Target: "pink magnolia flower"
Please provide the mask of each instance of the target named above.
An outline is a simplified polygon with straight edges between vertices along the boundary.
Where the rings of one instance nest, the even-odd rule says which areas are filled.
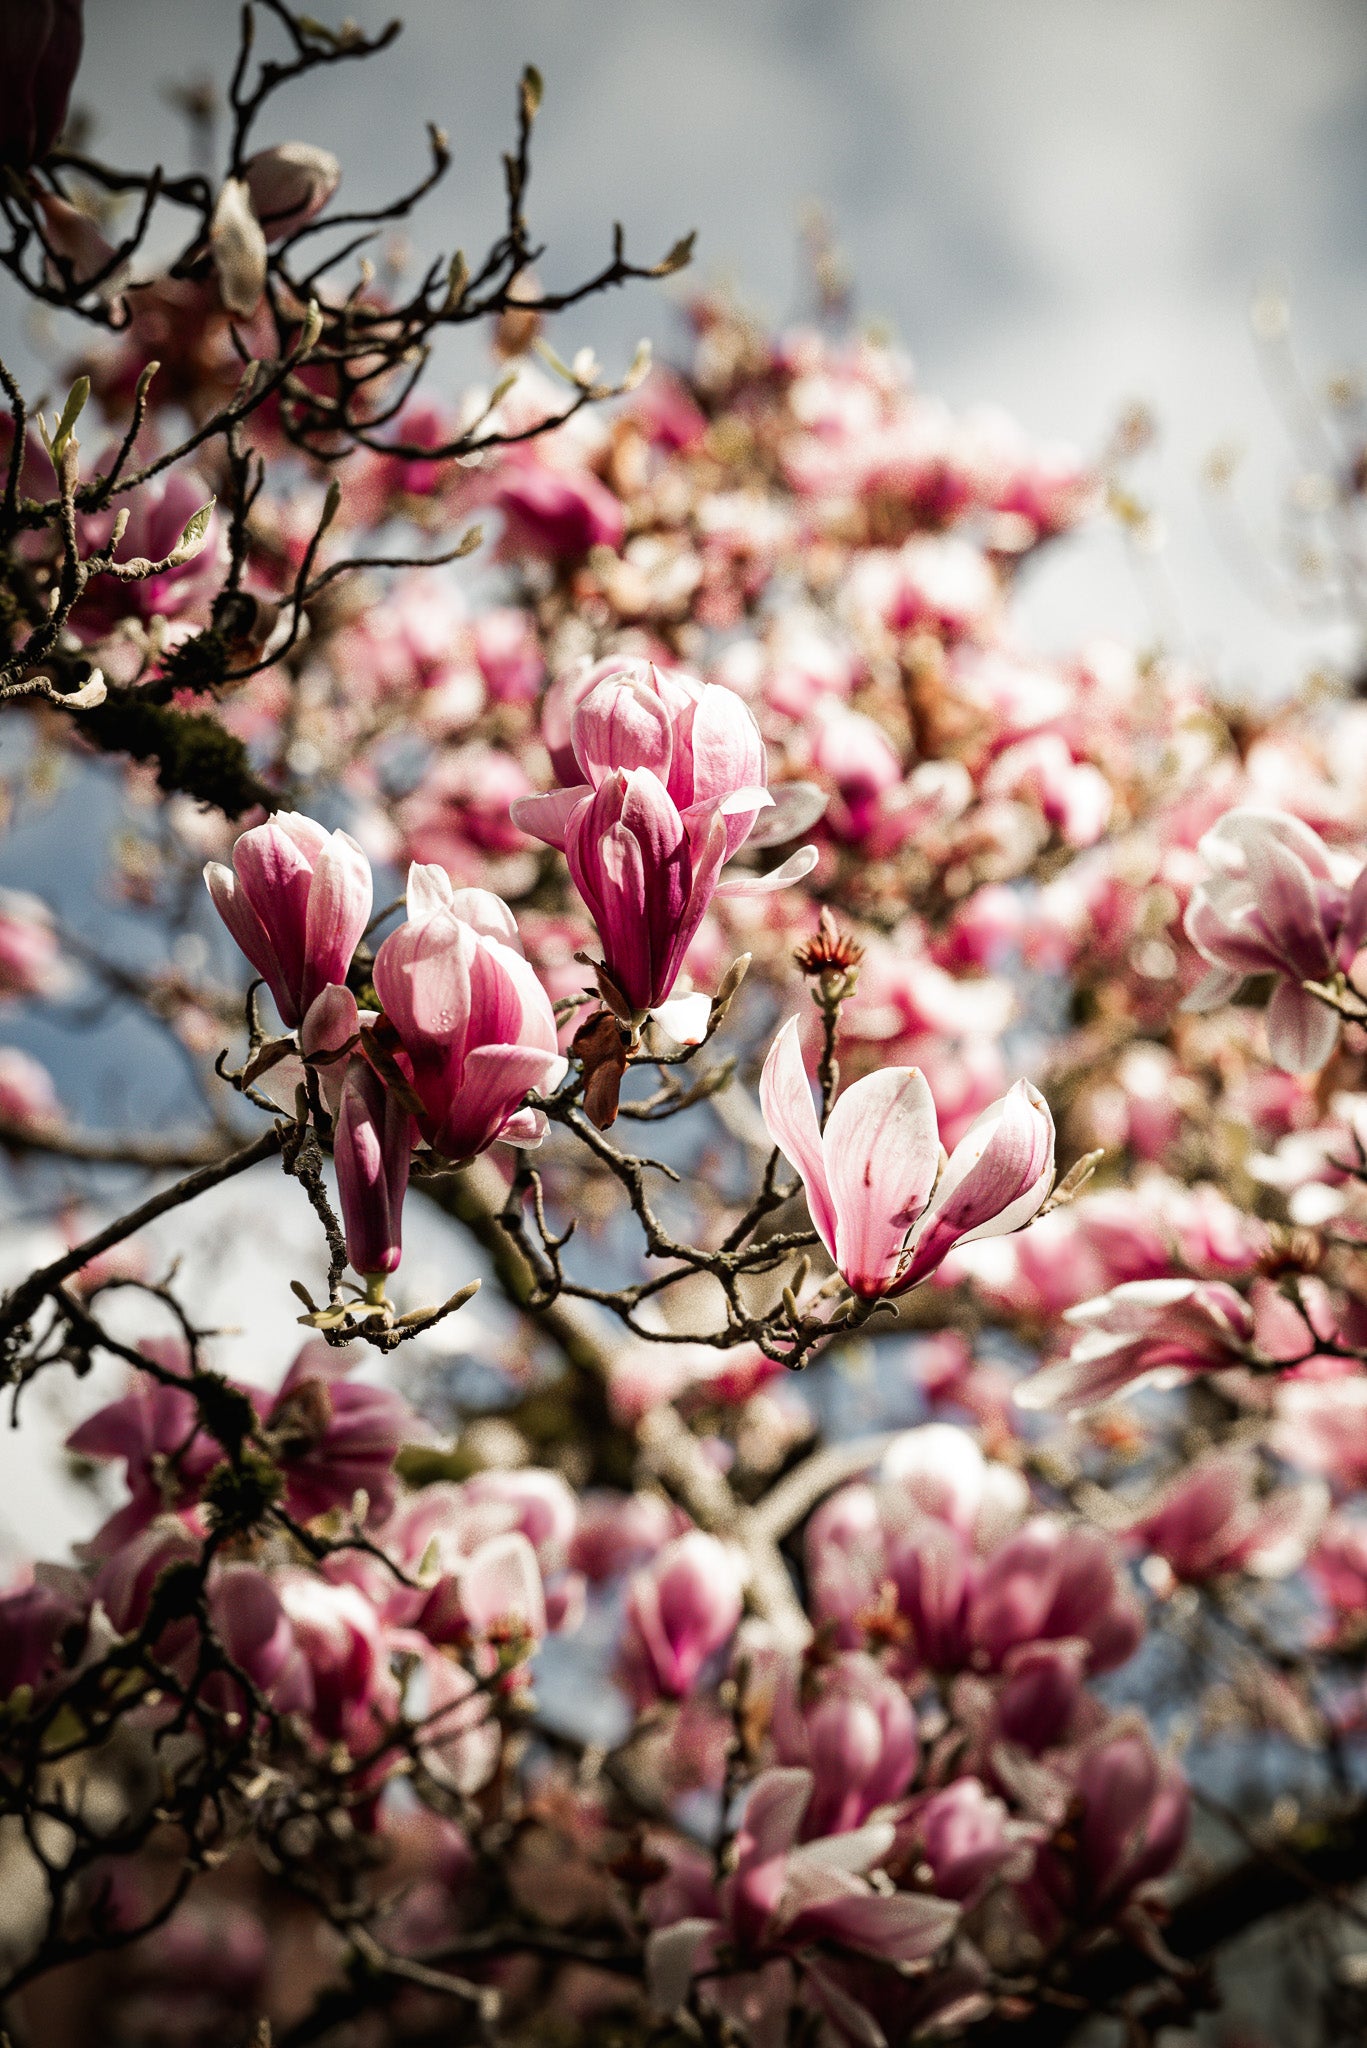
[[[570,1563],[595,1585],[648,1562],[673,1538],[685,1532],[682,1512],[660,1495],[652,1493],[621,1494],[598,1490],[580,1497],[578,1525],[570,1547]]]
[[[549,1624],[544,1587],[534,1550],[524,1533],[515,1530],[488,1537],[438,1580],[413,1625],[434,1644],[468,1643],[472,1638],[501,1643],[515,1637],[531,1647],[546,1635]]]
[[[1073,1778],[1073,1795],[1081,1817],[1060,1837],[1039,1849],[1033,1876],[1021,1894],[1032,1919],[1046,1937],[1066,1921],[1089,1924],[1107,1921],[1174,1865],[1185,1841],[1189,1815],[1189,1790],[1178,1766],[1160,1759],[1144,1729],[1134,1727],[1105,1737],[1080,1757]]]
[[[528,1469],[479,1473],[462,1485],[432,1485],[401,1509],[385,1532],[386,1549],[412,1570],[425,1560],[437,1575],[429,1593],[414,1600],[409,1594],[387,1589],[391,1617],[404,1619],[432,1642],[442,1644],[495,1635],[519,1637],[530,1645],[571,1618],[574,1576],[565,1570],[578,1515],[576,1500],[563,1479],[551,1472]]]
[[[814,721],[813,756],[815,766],[834,783],[841,802],[827,814],[841,838],[856,841],[867,832],[883,795],[903,783],[902,763],[882,728],[874,719],[833,699],[822,698]]]
[[[687,1698],[707,1661],[727,1643],[739,1623],[742,1609],[742,1581],[733,1553],[715,1537],[694,1529],[665,1546],[650,1564],[632,1576],[627,1597],[627,1625],[621,1652],[622,1679],[634,1700],[642,1707],[658,1697]]]
[[[270,1405],[260,1402],[273,1453],[286,1479],[285,1504],[293,1516],[306,1521],[335,1507],[349,1507],[359,1491],[366,1495],[370,1524],[391,1513],[398,1490],[393,1461],[402,1445],[423,1440],[426,1427],[401,1395],[389,1388],[348,1379],[356,1359],[317,1339],[303,1345]]]
[[[842,1646],[856,1647],[890,1586],[903,1613],[915,1611],[913,1633],[924,1657],[952,1669],[970,1653],[966,1633],[967,1595],[980,1561],[1018,1528],[1029,1507],[1029,1492],[1019,1473],[983,1455],[967,1430],[934,1422],[898,1435],[885,1453],[876,1485],[858,1483],[838,1489],[813,1513],[806,1532],[805,1557],[812,1612],[835,1627]]]
[[[886,1857],[896,1837],[892,1823],[873,1823],[834,1837],[801,1843],[799,1839],[815,1785],[810,1771],[783,1768],[764,1771],[754,1783],[735,1845],[735,1867],[708,1902],[710,1910],[656,1927],[647,1944],[647,1982],[654,2007],[669,2016],[683,2007],[696,1977],[699,1998],[727,2021],[752,2048],[783,2041],[797,1991],[793,1960],[800,1962],[800,1983],[841,2038],[867,2044],[882,2038],[865,2010],[827,1972],[826,1957],[832,1949],[896,1966],[923,1964],[950,1939],[958,1923],[959,1907],[947,1900],[875,1889],[866,1876]]]
[[[1004,1802],[986,1791],[979,1779],[968,1775],[934,1793],[916,1808],[913,1839],[930,1871],[936,1894],[969,1907],[976,1904],[997,1877],[1016,1881],[1028,1873],[1033,1857],[1026,1828],[1011,1820]]]
[[[1338,1490],[1349,1493],[1367,1485],[1367,1380],[1356,1369],[1347,1375],[1336,1369],[1330,1377],[1292,1375],[1277,1382],[1276,1413],[1270,1436],[1271,1447],[1281,1457],[1302,1471],[1322,1475]]]
[[[527,852],[524,839],[509,815],[532,787],[522,763],[504,748],[467,740],[460,748],[439,755],[428,774],[401,807],[399,819],[406,850],[418,861],[434,863],[455,874],[487,875],[490,856]]]
[[[1067,1358],[1033,1373],[1015,1390],[1018,1404],[1027,1408],[1081,1410],[1148,1381],[1171,1376],[1178,1380],[1205,1371],[1217,1371],[1242,1363],[1254,1333],[1254,1316],[1247,1302],[1228,1284],[1171,1278],[1126,1282],[1100,1297],[1064,1311],[1064,1320],[1081,1327],[1082,1333]]]
[[[36,895],[0,888],[0,997],[56,994],[63,978],[59,944],[48,907]]]
[[[824,1667],[800,1674],[788,1670],[781,1675],[771,1724],[776,1756],[781,1764],[806,1766],[812,1773],[815,1787],[802,1824],[803,1839],[840,1833],[860,1826],[874,1810],[901,1798],[915,1772],[920,1753],[916,1717],[905,1690],[865,1653],[846,1652]]]
[[[89,1546],[94,1556],[109,1557],[166,1511],[186,1509],[198,1501],[205,1477],[224,1459],[223,1447],[199,1425],[199,1412],[189,1388],[135,1370],[128,1392],[87,1418],[66,1439],[66,1449],[84,1458],[122,1460],[130,1501],[105,1522]],[[173,1342],[148,1340],[141,1348],[158,1366],[180,1378],[189,1374],[184,1351]]]
[[[1094,1674],[1115,1668],[1132,1656],[1143,1636],[1143,1619],[1112,1545],[1099,1530],[1036,1515],[986,1559],[971,1596],[968,1626],[977,1654],[993,1668],[1004,1666],[1014,1649],[1040,1641],[1074,1640],[1087,1644],[1087,1669]]]
[[[671,450],[691,449],[704,439],[707,431],[707,419],[681,379],[657,365],[633,396],[630,416],[652,444]]]
[[[521,1145],[539,1144],[547,1126],[541,1112],[521,1107],[529,1090],[551,1087],[564,1071],[550,999],[524,956],[513,916],[501,899],[481,889],[455,890],[442,868],[414,864],[408,882],[408,921],[381,944],[373,968],[374,985],[402,1047],[398,1057],[422,1106],[416,1120],[422,1136],[443,1159],[468,1159],[498,1139]]]
[[[183,1521],[165,1514],[134,1533],[101,1560],[91,1582],[91,1596],[117,1635],[128,1637],[147,1623],[162,1575],[178,1566],[197,1563],[202,1555],[200,1542]],[[150,1633],[158,1659],[170,1665],[194,1650],[198,1632],[194,1621],[178,1616]]]
[[[1093,1657],[1093,1646],[1084,1639],[1065,1637],[1051,1641],[1024,1641],[1008,1651],[1002,1663],[1002,1678],[993,1702],[985,1754],[994,1755],[993,1744],[1004,1742],[1035,1757],[1075,1739],[1083,1715],[1100,1711],[1093,1696],[1086,1692],[1083,1684]],[[1137,1624],[1138,1610],[1129,1605],[1129,1618]],[[1137,1648],[1137,1635],[1133,1627],[1130,1632]]]
[[[268,243],[280,240],[311,220],[331,198],[340,181],[341,167],[336,157],[327,150],[308,143],[286,141],[256,153],[244,166],[243,177],[252,207]]]
[[[391,1670],[380,1618],[358,1585],[332,1582],[303,1569],[281,1572],[273,1583],[306,1666],[314,1695],[308,1714],[315,1733],[325,1743],[340,1741],[355,1753],[368,1752],[398,1720],[401,1690]]]
[[[234,847],[232,869],[213,861],[206,866],[205,879],[214,904],[242,952],[267,983],[285,1026],[298,1026],[315,998],[330,984],[344,984],[356,948],[370,917],[374,893],[369,864],[360,846],[344,831],[327,832],[315,821],[299,813],[281,813],[241,836]]]
[[[626,511],[620,499],[588,469],[558,470],[528,454],[502,463],[487,499],[504,517],[503,554],[525,554],[549,560],[572,560],[582,557],[597,545],[619,550],[626,533]]]
[[[92,577],[72,616],[71,625],[86,645],[101,639],[124,618],[207,619],[209,605],[218,588],[226,560],[226,537],[217,512],[211,510],[201,543],[194,554],[153,576],[127,582],[103,574]],[[113,558],[121,563],[141,558],[149,562],[162,562],[174,553],[192,517],[211,504],[213,494],[201,476],[193,469],[173,469],[149,480],[126,497],[125,506],[85,516],[78,522],[85,551],[106,545],[119,509],[128,509],[128,521]]]
[[[966,636],[984,627],[999,601],[999,585],[990,562],[979,546],[959,535],[915,535],[898,551],[867,551],[858,562],[849,581],[849,600],[856,614],[878,619],[889,631],[901,635],[927,626],[953,640]]]
[[[1096,1531],[1068,1527],[1047,1517],[1035,1517],[985,1559],[977,1558],[961,1534],[933,1518],[915,1516],[886,1523],[886,1580],[894,1590],[897,1610],[910,1627],[910,1646],[919,1662],[941,1672],[967,1667],[1000,1670],[1022,1644],[1073,1638],[1085,1643],[1088,1668],[1096,1672],[1117,1666],[1132,1654],[1143,1635],[1140,1614],[1105,1540]]]
[[[1329,1520],[1308,1559],[1308,1573],[1332,1619],[1328,1638],[1353,1641],[1360,1635],[1367,1610],[1367,1527],[1338,1513]]]
[[[903,1642],[898,1658],[943,1672],[1015,1670],[1020,1646],[1069,1640],[1081,1646],[1087,1672],[1107,1670],[1126,1660],[1141,1639],[1140,1615],[1115,1549],[1099,1532],[1028,1512],[1029,1493],[1018,1472],[982,1456],[965,1430],[933,1423],[894,1439],[883,1461],[879,1484],[842,1487],[818,1508],[807,1526],[805,1549],[810,1608],[816,1619],[834,1624],[841,1645],[855,1648],[872,1635]]]
[[[1019,1229],[1029,1222],[1044,1201],[1053,1180],[1053,1123],[1039,1092],[1023,1081],[974,1121],[943,1168],[934,1102],[918,1068],[888,1068],[852,1083],[833,1106],[824,1132],[819,1128],[794,1018],[779,1033],[766,1060],[759,1091],[766,1127],[802,1175],[815,1230],[851,1289],[865,1300],[903,1292],[934,1271],[954,1245]]]
[[[535,1468],[479,1472],[461,1485],[442,1483],[426,1486],[402,1508],[386,1533],[386,1547],[401,1561],[415,1566],[430,1549],[439,1570],[452,1569],[493,1537],[515,1532],[527,1540],[539,1565],[550,1573],[564,1566],[577,1524],[578,1508],[574,1494],[559,1474]]]
[[[950,1526],[982,1553],[1013,1534],[1029,1508],[1029,1490],[1020,1473],[1008,1465],[986,1456],[968,1430],[952,1424],[932,1422],[899,1433],[885,1450],[878,1473],[885,1503],[903,1503]]]
[[[257,1565],[244,1561],[230,1561],[216,1566],[208,1587],[208,1613],[214,1636],[234,1667],[278,1713],[310,1712],[316,1702],[312,1673],[275,1585]],[[207,1704],[240,1712],[247,1706],[242,1687],[229,1673],[214,1673],[201,1691]]]
[[[1008,795],[1034,800],[1047,823],[1056,830],[1068,845],[1075,847],[1093,846],[1103,835],[1113,808],[1113,791],[1105,776],[1091,761],[1076,762],[1068,745],[1057,733],[1039,733],[1018,741],[996,757],[983,781],[984,796]]]
[[[41,218],[42,233],[47,252],[44,268],[49,279],[57,288],[68,281],[64,272],[69,271],[71,282],[83,289],[99,280],[99,296],[107,302],[116,299],[129,274],[128,262],[116,260],[116,247],[107,239],[90,215],[54,193],[38,188],[31,195]]]
[[[531,1466],[508,1470],[490,1469],[474,1474],[462,1487],[463,1505],[474,1521],[489,1528],[519,1530],[530,1542],[544,1571],[551,1572],[563,1568],[579,1521],[579,1507],[573,1491],[558,1473]]]
[[[474,655],[492,700],[501,703],[534,702],[545,675],[545,664],[533,622],[526,612],[513,607],[501,607],[482,613],[473,626]]]
[[[1323,981],[1349,966],[1367,938],[1367,868],[1330,852],[1309,825],[1284,812],[1242,808],[1229,811],[1199,842],[1198,851],[1215,872],[1197,886],[1188,905],[1184,927],[1195,948],[1211,966],[1183,1007],[1210,1011],[1231,1000],[1248,974],[1274,973],[1278,978],[1267,1012],[1268,1043],[1274,1062],[1291,1072],[1310,1072],[1324,1065],[1338,1040],[1338,1015],[1303,988],[1305,980]]]
[[[1167,1564],[1176,1579],[1194,1584],[1238,1570],[1266,1578],[1283,1577],[1300,1567],[1324,1520],[1330,1503],[1327,1489],[1321,1483],[1279,1488],[1260,1497],[1257,1491],[1259,1467],[1256,1456],[1245,1448],[1233,1447],[1211,1453],[1183,1472],[1129,1526],[1130,1533]]]
[[[519,828],[564,851],[576,887],[597,923],[609,975],[633,1008],[643,1013],[668,999],[696,930],[714,896],[752,888],[775,889],[807,872],[817,856],[808,848],[768,877],[721,881],[721,867],[749,837],[761,809],[769,804],[765,748],[752,714],[735,692],[647,662],[630,661],[599,677],[575,705],[568,724],[577,783],[551,795],[520,799],[511,809]]]
[[[0,1047],[0,1125],[17,1132],[51,1129],[63,1122],[63,1111],[50,1074],[40,1062],[17,1047]]]

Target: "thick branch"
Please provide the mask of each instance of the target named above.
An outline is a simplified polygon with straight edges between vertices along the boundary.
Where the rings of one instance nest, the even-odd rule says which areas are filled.
[[[650,1466],[701,1527],[736,1544],[750,1565],[749,1594],[753,1607],[798,1647],[810,1637],[811,1629],[776,1546],[751,1510],[742,1505],[673,1406],[662,1404],[645,1417],[638,1431],[639,1446]],[[611,1378],[611,1355],[584,1309],[564,1298],[532,1307],[537,1281],[521,1252],[498,1220],[507,1193],[494,1165],[482,1157],[458,1174],[414,1183],[449,1214],[461,1221],[491,1257],[499,1285],[509,1300],[531,1318],[575,1370],[605,1387]]]

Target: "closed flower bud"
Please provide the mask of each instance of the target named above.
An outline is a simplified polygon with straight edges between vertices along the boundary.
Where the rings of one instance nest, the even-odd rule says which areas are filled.
[[[441,868],[415,865],[409,873],[408,921],[385,941],[374,960],[373,983],[400,1042],[399,1062],[419,1101],[418,1128],[436,1153],[450,1160],[468,1159],[498,1139],[525,1146],[539,1143],[546,1127],[543,1113],[522,1107],[529,1090],[551,1087],[564,1070],[550,999],[523,954],[512,914],[496,895],[477,889],[455,891]]]
[[[373,888],[368,861],[358,844],[344,831],[327,832],[313,820],[298,813],[282,813],[241,836],[234,849],[232,869],[215,862],[206,866],[205,879],[217,910],[244,954],[268,985],[285,1025],[298,1026],[315,998],[330,984],[345,984],[350,962],[372,912]]]

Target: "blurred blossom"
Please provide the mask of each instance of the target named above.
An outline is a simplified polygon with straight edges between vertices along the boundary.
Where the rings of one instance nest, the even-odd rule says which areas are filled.
[[[627,1691],[639,1705],[657,1697],[684,1698],[693,1690],[707,1661],[725,1646],[741,1619],[741,1578],[732,1554],[717,1538],[692,1530],[668,1543],[650,1563],[631,1577],[627,1599],[627,1623],[621,1651],[621,1671]]]
[[[1214,873],[1195,890],[1186,914],[1186,934],[1211,967],[1187,1001],[1187,1008],[1210,1009],[1229,1001],[1249,974],[1272,972],[1278,979],[1267,1012],[1268,1042],[1274,1061],[1294,1072],[1312,1071],[1326,1063],[1338,1038],[1339,1022],[1335,1012],[1301,986],[1307,980],[1323,982],[1351,964],[1367,936],[1367,868],[1331,854],[1311,828],[1288,814],[1247,808],[1230,811],[1200,842],[1199,851]]]

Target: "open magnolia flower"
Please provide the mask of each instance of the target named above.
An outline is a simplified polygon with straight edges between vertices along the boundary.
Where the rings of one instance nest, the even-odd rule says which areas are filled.
[[[736,1841],[734,1870],[717,1889],[709,1912],[676,1919],[652,1933],[647,1947],[647,1983],[655,2010],[669,2016],[683,2008],[695,1980],[707,2005],[730,2022],[741,2039],[755,2046],[778,2041],[795,1995],[794,1965],[816,2006],[838,2021],[838,2036],[872,2043],[883,2038],[859,2004],[842,1991],[837,1973],[828,1976],[830,1958],[850,1953],[907,1968],[923,1964],[950,1940],[960,1916],[954,1901],[875,1886],[868,1876],[889,1855],[897,1831],[888,1820],[802,1843],[799,1835],[817,1783],[806,1768],[773,1768],[756,1778]]]
[[[1221,1370],[1243,1363],[1254,1333],[1254,1315],[1247,1302],[1230,1285],[1172,1277],[1126,1282],[1099,1297],[1066,1310],[1064,1319],[1082,1331],[1068,1357],[1029,1376],[1017,1387],[1015,1399],[1021,1407],[1079,1412],[1147,1382],[1173,1385],[1196,1373]]]
[[[801,1050],[797,1019],[790,1019],[778,1035],[765,1062],[759,1095],[766,1127],[802,1176],[814,1227],[845,1281],[864,1300],[903,1293],[933,1272],[956,1244],[1018,1230],[1035,1216],[1053,1185],[1054,1131],[1050,1110],[1039,1092],[1022,1080],[974,1121],[946,1162],[940,1142],[935,1106],[923,1074],[915,1067],[890,1067],[854,1082],[838,1099],[821,1131]]]
[[[594,918],[603,944],[605,971],[628,1005],[641,1015],[664,1004],[672,992],[691,940],[715,895],[782,888],[810,871],[818,854],[806,847],[770,875],[721,878],[722,867],[748,839],[762,810],[771,806],[764,743],[751,711],[732,690],[642,661],[626,661],[600,674],[570,717],[570,744],[581,782],[552,794],[517,799],[511,813],[519,828],[564,852],[576,887]]]
[[[1231,1000],[1247,977],[1272,972],[1277,978],[1266,1015],[1269,1048],[1276,1063],[1290,1072],[1311,1072],[1324,1065],[1334,1050],[1340,1028],[1337,1013],[1303,986],[1306,981],[1323,982],[1349,967],[1367,939],[1367,867],[1327,848],[1316,833],[1297,817],[1277,811],[1240,807],[1229,812],[1200,840],[1198,850],[1215,872],[1193,892],[1184,921],[1187,935],[1211,968],[1183,1006],[1189,1010],[1210,1011]]]

